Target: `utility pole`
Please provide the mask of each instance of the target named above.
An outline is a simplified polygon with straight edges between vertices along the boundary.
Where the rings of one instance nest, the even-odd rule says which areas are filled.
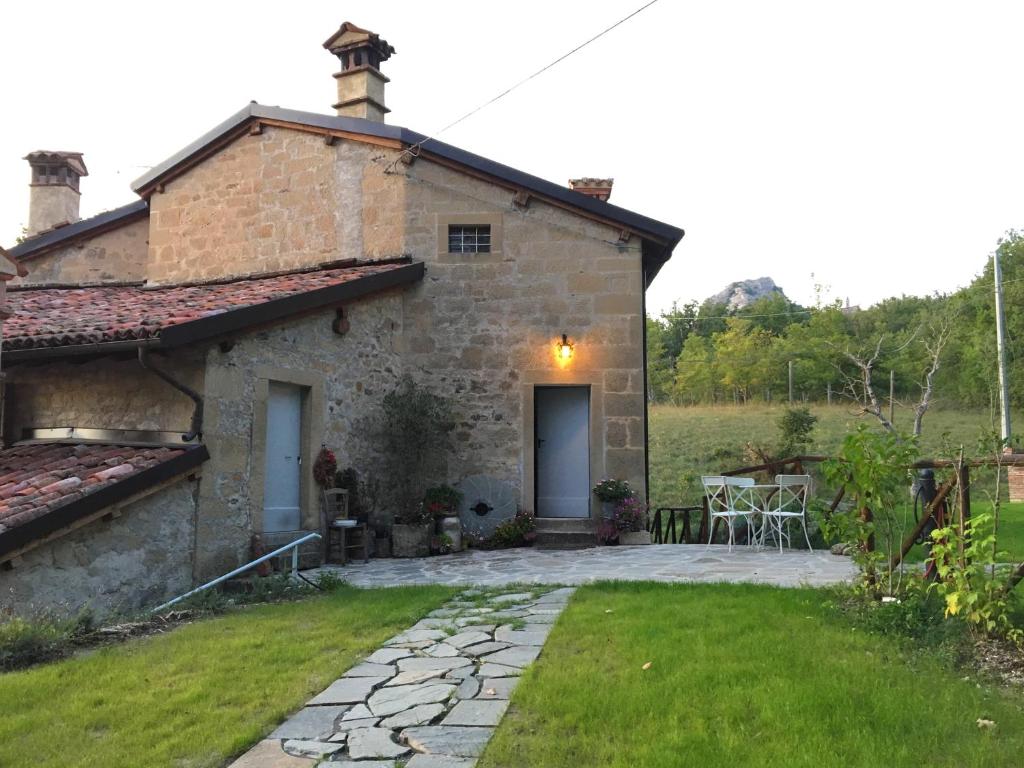
[[[1008,443],[1011,433],[1005,349],[1005,323],[1003,301],[1001,268],[998,249],[994,252],[993,261],[997,347],[999,395],[1001,419],[1001,439],[1005,447]]]
[[[789,404],[792,405],[793,403],[793,362],[791,359],[788,363],[788,396]]]

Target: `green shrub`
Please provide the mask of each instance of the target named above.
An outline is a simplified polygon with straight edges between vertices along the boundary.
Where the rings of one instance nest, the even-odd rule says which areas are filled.
[[[778,425],[780,432],[780,441],[778,449],[778,458],[786,458],[804,453],[811,444],[811,434],[818,419],[813,415],[808,407],[790,407],[785,409],[778,421]]]
[[[83,610],[68,618],[45,612],[31,617],[8,616],[0,621],[0,670],[11,670],[62,657],[68,653],[76,640],[92,631],[94,622],[92,612]]]

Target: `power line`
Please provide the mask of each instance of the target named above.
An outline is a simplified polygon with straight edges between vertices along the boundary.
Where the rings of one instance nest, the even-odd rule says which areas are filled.
[[[650,0],[629,14],[549,63],[468,112],[432,134],[422,139],[404,150],[402,154],[414,156],[416,151],[426,142],[442,134],[472,116],[503,98],[518,88],[542,74],[628,21],[659,1]]]

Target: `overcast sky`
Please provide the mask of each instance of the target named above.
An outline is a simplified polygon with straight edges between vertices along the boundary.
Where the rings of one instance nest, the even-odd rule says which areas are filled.
[[[676,300],[703,299],[735,280],[771,275],[796,302],[813,303],[815,282],[825,285],[829,296],[865,305],[890,295],[947,292],[970,281],[1005,230],[1024,227],[1024,102],[1021,98],[1020,38],[1024,23],[1024,2],[711,0],[700,2],[661,0],[631,21],[440,137],[450,143],[562,184],[572,176],[614,176],[613,202],[686,229],[687,235],[649,292],[649,307],[660,311]],[[332,113],[337,63],[320,45],[345,19],[378,32],[398,50],[385,67],[390,122],[430,134],[643,4],[644,0],[476,2],[178,2],[160,5],[104,2],[7,3],[0,12],[0,242],[11,245],[27,219],[29,171],[22,157],[34,149],[82,150],[91,173],[82,186],[83,217],[130,202],[132,180],[254,99],[265,104]]]

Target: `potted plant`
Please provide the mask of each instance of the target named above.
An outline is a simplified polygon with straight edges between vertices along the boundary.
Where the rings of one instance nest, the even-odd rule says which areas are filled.
[[[647,522],[648,506],[644,501],[635,496],[630,496],[619,501],[615,508],[612,520],[613,525],[618,532],[618,543],[624,545],[651,544],[650,534],[645,527]]]
[[[431,537],[433,536],[434,521],[433,516],[424,504],[420,503],[397,516],[392,527],[392,556],[397,557],[423,557],[430,554]]]
[[[436,518],[458,515],[458,507],[462,500],[463,496],[457,489],[445,484],[426,489],[423,502],[432,515]]]
[[[448,541],[448,546],[441,554],[462,550],[462,538],[461,523],[458,517],[458,509],[463,497],[462,493],[447,484],[443,484],[435,487],[428,488],[424,496],[423,503],[435,520],[435,529],[438,536]]]
[[[603,512],[602,517],[608,519],[613,517],[616,504],[624,499],[633,496],[633,491],[628,481],[611,478],[607,478],[602,480],[593,487],[593,494],[602,502]]]

